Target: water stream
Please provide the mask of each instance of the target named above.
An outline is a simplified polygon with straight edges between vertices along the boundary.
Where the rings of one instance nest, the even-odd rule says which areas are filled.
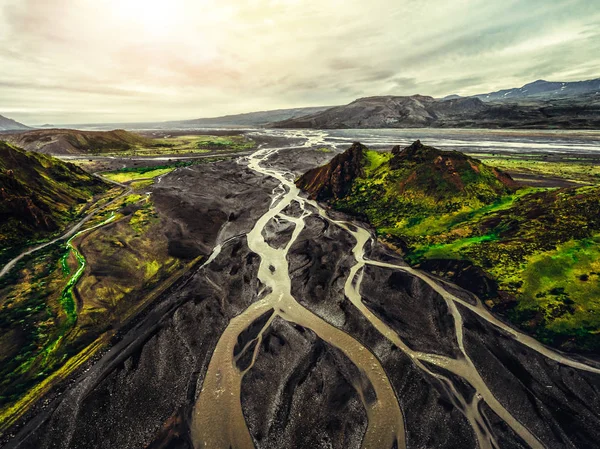
[[[305,226],[305,218],[314,213],[353,236],[356,242],[352,252],[356,263],[351,269],[344,286],[345,295],[380,334],[411,358],[414,364],[435,382],[439,382],[469,421],[481,449],[498,449],[499,445],[488,421],[481,411],[481,402],[485,402],[508,426],[532,448],[544,447],[535,435],[504,407],[485,382],[468,354],[463,341],[463,319],[456,304],[465,307],[522,344],[550,359],[570,367],[600,374],[600,369],[568,358],[546,347],[495,318],[479,301],[474,305],[448,292],[437,282],[426,274],[406,266],[365,259],[365,245],[374,238],[369,231],[356,224],[331,219],[325,210],[316,203],[303,197],[294,183],[293,175],[274,168],[268,164],[269,157],[285,148],[258,149],[247,159],[249,168],[260,174],[276,179],[280,184],[273,192],[273,197],[269,210],[258,220],[247,236],[248,248],[260,256],[258,278],[264,286],[266,294],[231,321],[217,343],[194,408],[192,420],[192,438],[195,448],[228,449],[253,449],[254,444],[243,415],[240,394],[243,377],[252,367],[260,349],[262,336],[276,316],[309,329],[329,344],[344,353],[353,364],[365,375],[376,394],[376,402],[365,401],[364,383],[356,382],[354,386],[362,401],[368,417],[368,427],[362,442],[362,448],[390,448],[395,444],[400,448],[406,448],[404,417],[397,398],[389,379],[377,357],[357,340],[302,306],[291,294],[291,283],[287,258],[288,252]],[[402,271],[420,279],[442,296],[454,323],[456,342],[461,353],[456,358],[412,350],[399,335],[364,305],[360,291],[364,270],[367,265]],[[269,310],[273,313],[257,335],[251,365],[242,371],[237,365],[234,351],[239,335]],[[296,226],[286,246],[278,249],[271,246],[264,240],[263,231],[270,220],[286,219]],[[477,393],[469,400],[461,394],[450,379],[430,369],[428,365],[437,366],[465,380]],[[290,134],[292,138],[306,137],[305,147],[310,148],[322,144],[324,134],[297,131]],[[290,217],[283,212],[294,200],[301,206],[301,217]]]

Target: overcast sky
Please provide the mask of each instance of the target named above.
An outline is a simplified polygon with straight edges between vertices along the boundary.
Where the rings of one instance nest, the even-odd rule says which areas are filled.
[[[186,119],[279,108],[343,104],[362,96],[423,94],[437,96],[480,93],[521,85],[541,78],[556,81],[573,81],[600,77],[600,0],[179,0],[0,0],[0,113],[31,125],[50,124]]]

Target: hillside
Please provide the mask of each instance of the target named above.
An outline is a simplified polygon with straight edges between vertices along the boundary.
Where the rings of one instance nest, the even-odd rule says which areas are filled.
[[[1,257],[16,247],[45,237],[64,227],[75,218],[80,209],[94,194],[105,190],[108,186],[97,178],[90,175],[72,164],[65,163],[46,155],[21,150],[0,141],[0,239]]]
[[[480,207],[491,203],[515,191],[518,186],[507,174],[456,151],[441,151],[417,141],[405,148],[395,147],[391,153],[381,153],[369,150],[358,142],[345,152],[335,157],[329,164],[309,171],[298,179],[297,185],[308,193],[311,198],[323,201],[332,201],[338,208],[366,215],[375,226],[410,228],[417,215],[422,218],[434,214],[452,213],[467,207]],[[402,218],[406,218],[406,223],[398,225]]]
[[[391,153],[374,152],[357,143],[326,165],[309,171],[297,180],[297,185],[312,198],[327,202],[334,208],[360,217],[373,225],[379,237],[402,252],[407,261],[440,275],[477,294],[493,309],[546,343],[568,350],[596,351],[600,349],[600,308],[597,303],[600,292],[599,276],[600,242],[600,187],[582,187],[563,189],[522,189],[505,173],[458,152],[445,152],[416,142],[406,148],[395,147]]]
[[[140,146],[152,146],[152,141],[139,135],[122,130],[104,131],[84,131],[65,129],[44,129],[6,135],[1,138],[23,149],[40,153],[56,155],[92,154],[116,151],[126,151],[134,149]]]
[[[0,131],[26,130],[30,129],[29,127],[18,122],[12,119],[0,115]]]
[[[335,107],[322,112],[273,124],[275,128],[355,129],[384,128],[452,127],[463,128],[549,128],[594,129],[600,127],[600,99],[581,97],[576,100],[568,99],[560,99],[549,101],[535,101],[527,104],[509,103],[486,103],[478,98],[454,98],[439,100],[426,96],[416,95],[408,97],[387,96],[362,98],[344,106]]]

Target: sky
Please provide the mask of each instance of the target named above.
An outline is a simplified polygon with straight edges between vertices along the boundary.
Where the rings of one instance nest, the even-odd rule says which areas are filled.
[[[0,113],[30,125],[133,122],[189,119],[280,108],[345,104],[363,96],[420,94],[435,96],[475,94],[519,86],[535,80],[570,81],[600,78],[600,0],[180,0],[0,0]]]

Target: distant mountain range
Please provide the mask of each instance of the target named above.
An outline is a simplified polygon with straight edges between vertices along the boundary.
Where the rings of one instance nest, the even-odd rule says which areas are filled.
[[[521,128],[600,129],[600,98],[567,98],[552,100],[542,100],[528,104],[509,102],[485,102],[475,97],[438,100],[431,97],[416,95],[408,97],[387,96],[362,98],[344,106],[335,107],[322,112],[271,124],[277,128],[305,128],[328,129],[442,127],[451,128]]]
[[[178,125],[188,127],[217,127],[221,126],[258,127],[267,125],[271,123],[300,117],[321,112],[331,108],[330,105],[325,107],[313,107],[273,110],[248,113],[212,118],[204,118],[192,120],[178,121],[173,121],[162,123],[168,127]]]
[[[159,128],[218,127],[260,127],[295,128],[393,128],[416,127],[469,127],[554,128],[600,129],[600,79],[576,82],[551,82],[539,80],[522,87],[466,97],[452,95],[441,100],[422,95],[406,96],[387,96],[362,98],[343,106],[288,109],[233,115],[222,117],[182,121],[174,121],[157,124]]]
[[[416,95],[408,97],[389,96],[360,98],[345,106],[338,106],[319,113],[280,122],[274,125],[275,127],[288,128],[387,128],[407,127],[425,127],[440,119],[461,117],[465,119],[488,108],[483,102],[477,99],[463,98],[454,100],[438,101],[431,97]]]
[[[526,99],[536,99],[547,100],[559,98],[583,96],[598,96],[600,99],[600,78],[592,80],[573,82],[552,82],[540,80],[527,84],[520,88],[507,89],[489,93],[477,95],[473,96],[487,102],[498,101],[510,101]]]
[[[553,82],[539,80],[520,87],[466,97],[451,95],[441,99],[421,95],[407,96],[385,96],[361,98],[343,106],[327,106],[283,109],[263,111],[209,118],[160,122],[91,124],[68,126],[79,129],[111,130],[119,127],[131,130],[150,129],[245,128],[275,127],[280,128],[393,128],[416,127],[466,127],[563,128],[600,129],[600,78],[592,80],[573,82]],[[13,120],[0,116],[0,131],[22,131],[30,128]],[[44,125],[40,128],[48,128],[53,125]]]
[[[321,107],[314,107],[283,109],[255,112],[208,118],[159,122],[121,123],[69,125],[70,127],[82,129],[109,130],[117,128],[124,128],[130,130],[155,129],[162,129],[166,130],[175,129],[206,128],[260,128],[275,122],[286,120],[324,111],[332,106],[323,106]],[[52,125],[45,125],[42,127],[48,127]]]
[[[25,130],[32,129],[27,126],[20,123],[12,119],[0,115],[0,131],[6,131]]]

